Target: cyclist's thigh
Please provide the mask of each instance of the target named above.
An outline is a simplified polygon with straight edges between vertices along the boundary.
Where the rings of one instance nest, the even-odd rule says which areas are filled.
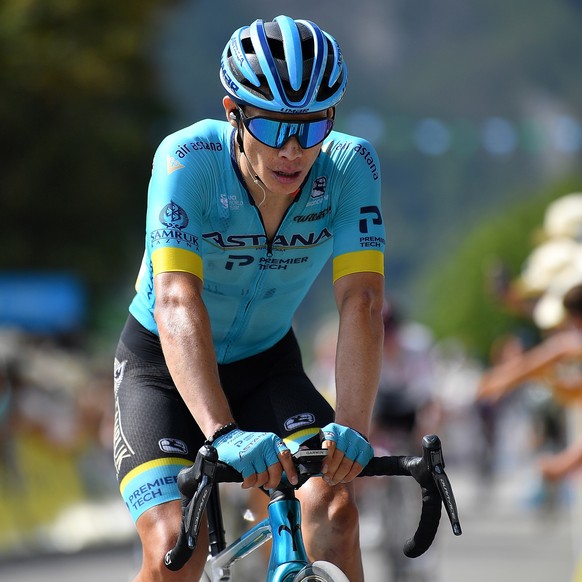
[[[308,437],[318,434],[320,428],[333,421],[334,415],[333,410],[329,404],[315,388],[305,375],[294,374],[275,377],[273,381],[263,385],[253,394],[248,397],[245,402],[237,411],[237,417],[241,425],[258,430],[272,431],[284,438],[299,432],[304,433]]]
[[[172,500],[179,499],[176,478],[179,471],[192,463],[204,439],[194,420],[178,393],[165,366],[143,359],[128,349],[121,340],[116,353],[115,393],[114,461],[121,493],[134,521],[147,509]]]
[[[333,421],[334,415],[333,409],[309,379],[302,366],[299,348],[291,333],[276,346],[267,352],[263,353],[260,359],[250,359],[238,363],[235,368],[221,369],[221,378],[238,423],[242,429],[271,431],[285,438],[290,435],[299,433],[302,440],[318,434],[318,429]],[[242,392],[238,379],[250,377],[255,379],[254,385],[247,385]]]

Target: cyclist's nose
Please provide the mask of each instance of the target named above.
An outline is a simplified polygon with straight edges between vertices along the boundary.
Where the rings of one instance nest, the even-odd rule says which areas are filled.
[[[301,156],[303,151],[296,136],[292,136],[287,140],[279,150],[279,155],[285,157],[289,159],[295,159]]]

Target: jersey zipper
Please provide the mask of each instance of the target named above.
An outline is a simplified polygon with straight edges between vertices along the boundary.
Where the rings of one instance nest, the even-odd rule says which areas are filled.
[[[246,301],[237,312],[234,322],[225,341],[225,346],[223,352],[223,357],[227,358],[230,348],[245,327],[245,322],[250,309],[252,305],[260,294],[260,290],[262,289],[262,281],[265,275],[265,271],[259,270],[253,281],[252,287],[249,289]],[[264,256],[269,256],[266,252]]]
[[[251,308],[257,298],[262,287],[262,282],[266,274],[267,270],[261,270],[259,267],[259,271],[254,281],[252,290],[249,290],[249,296],[243,309],[239,311],[235,320],[238,325],[233,325],[226,341],[222,357],[226,358],[229,352],[230,347],[240,332],[244,327],[244,323]],[[266,229],[261,215],[259,210],[255,204],[255,209],[264,232],[266,239],[265,253],[264,258],[270,258],[273,254],[273,243],[280,229],[288,215],[295,201],[287,208],[274,235],[270,240],[266,235]]]

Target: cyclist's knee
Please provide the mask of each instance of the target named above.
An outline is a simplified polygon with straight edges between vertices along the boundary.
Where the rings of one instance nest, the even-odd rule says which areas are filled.
[[[352,484],[330,486],[322,480],[312,479],[307,485],[312,485],[302,498],[303,512],[307,519],[323,523],[327,522],[332,523],[334,529],[357,532],[359,518]]]
[[[335,527],[339,527],[341,530],[356,533],[358,532],[359,514],[351,486],[340,485],[333,487],[328,487],[328,489],[332,489],[332,493],[330,502],[328,506],[328,512]]]
[[[177,580],[176,575],[166,568],[163,561],[166,553],[175,545],[181,525],[181,507],[180,502],[170,502],[151,508],[142,514],[136,524],[142,545],[143,559],[141,573],[147,576],[143,579],[162,580]],[[199,579],[193,576],[200,576],[206,557],[206,551],[202,551],[208,546],[201,540],[194,554],[182,571],[187,576],[183,579]],[[201,536],[203,540],[206,536],[206,524],[204,520]]]
[[[302,512],[304,541],[307,552],[311,560],[322,560],[330,562],[338,566],[348,575],[350,580],[362,580],[361,553],[359,547],[359,536],[358,513],[354,498],[352,485],[338,485],[331,487],[321,479],[311,479],[309,483],[317,484],[311,490],[307,490],[301,499],[305,509]]]

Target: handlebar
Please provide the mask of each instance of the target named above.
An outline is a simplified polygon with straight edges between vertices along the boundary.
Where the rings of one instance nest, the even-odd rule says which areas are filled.
[[[434,434],[423,437],[422,444],[423,452],[422,457],[406,456],[396,456],[374,457],[358,476],[401,475],[413,477],[421,487],[422,497],[422,507],[420,520],[414,535],[405,542],[403,549],[404,554],[408,557],[413,558],[420,556],[430,547],[436,535],[440,520],[442,506],[444,505],[454,536],[460,536],[462,532],[458,514],[457,506],[450,481],[444,470],[445,466],[440,438]]]
[[[410,456],[394,456],[374,457],[358,476],[412,476],[420,486],[422,494],[422,506],[420,520],[414,535],[404,543],[403,553],[410,558],[421,556],[431,546],[439,526],[442,505],[445,507],[454,535],[458,536],[462,533],[455,499],[449,479],[444,470],[445,466],[440,438],[435,435],[427,435],[422,440],[422,457]],[[187,562],[195,548],[201,521],[213,484],[223,482],[243,482],[242,475],[230,466],[220,462],[215,448],[205,444],[199,451],[194,465],[180,471],[177,479],[182,501],[182,519],[180,532],[175,547],[166,553],[164,561],[167,568],[174,571],[178,570]],[[282,486],[297,489],[311,477],[321,475],[321,464],[327,453],[325,449],[302,449],[293,455],[300,481],[294,488],[284,480]]]

